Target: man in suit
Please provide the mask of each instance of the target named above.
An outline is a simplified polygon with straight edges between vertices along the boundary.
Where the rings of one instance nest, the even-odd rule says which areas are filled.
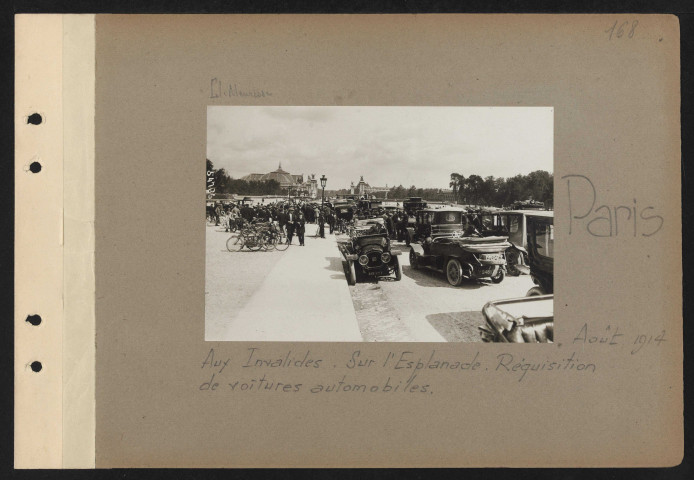
[[[277,220],[280,228],[282,232],[286,234],[287,231],[285,227],[287,224],[287,214],[283,209],[279,209],[278,213],[277,214]]]
[[[323,211],[319,211],[318,213],[317,220],[320,238],[325,238],[325,228],[324,230],[325,219]]]
[[[293,237],[295,230],[295,223],[297,216],[293,207],[290,207],[286,215],[287,237],[287,244],[291,245]]]
[[[304,238],[306,218],[303,212],[299,210],[299,212],[295,214],[293,222],[293,231],[297,234],[300,244],[300,246],[304,246]]]
[[[327,218],[329,225],[329,233],[333,235],[334,232],[336,221],[335,215],[333,210],[329,208],[328,213],[328,218]]]

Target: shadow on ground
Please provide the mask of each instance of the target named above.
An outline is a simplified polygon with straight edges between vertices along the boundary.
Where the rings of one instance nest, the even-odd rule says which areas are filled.
[[[486,323],[481,311],[467,311],[465,312],[451,312],[427,315],[426,319],[447,342],[480,342],[481,338],[477,327]]]

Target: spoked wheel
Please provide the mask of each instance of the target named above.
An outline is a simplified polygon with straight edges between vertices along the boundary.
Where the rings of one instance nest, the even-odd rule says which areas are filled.
[[[532,287],[526,294],[527,297],[535,296],[539,296],[544,295],[544,293],[540,287],[536,286],[534,287]]]
[[[279,251],[283,251],[287,249],[289,246],[289,244],[287,244],[287,237],[283,234],[280,233],[274,237],[275,241],[274,248]]]
[[[355,266],[353,260],[347,263],[349,263],[349,275],[347,279],[349,285],[355,285],[356,283],[356,273]]]
[[[228,251],[233,252],[238,252],[243,248],[244,244],[244,240],[242,236],[238,235],[233,235],[226,241],[226,247]]]
[[[501,266],[500,266],[496,275],[491,277],[491,281],[495,284],[501,283],[504,279],[505,277],[505,269]]]
[[[447,279],[450,285],[454,286],[458,286],[462,283],[463,275],[463,269],[458,259],[452,258],[447,263],[446,269]]]
[[[402,277],[402,271],[401,266],[400,266],[398,257],[395,257],[394,260],[395,280],[400,281]]]
[[[418,263],[418,259],[414,249],[410,249],[409,258],[409,260],[411,268],[417,270],[419,267]]]
[[[261,238],[257,235],[251,235],[253,236],[249,236],[246,240],[245,245],[248,249],[252,251],[256,251],[260,250],[263,246],[263,243]]]

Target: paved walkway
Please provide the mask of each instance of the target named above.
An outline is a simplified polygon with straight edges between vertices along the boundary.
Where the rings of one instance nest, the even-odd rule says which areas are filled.
[[[292,246],[280,256],[261,284],[237,314],[228,319],[227,325],[214,337],[206,340],[235,341],[338,341],[361,342],[362,340],[342,264],[342,259],[333,236],[326,233],[326,239],[313,238],[314,225],[307,225],[307,233],[304,247],[298,246],[296,236]]]

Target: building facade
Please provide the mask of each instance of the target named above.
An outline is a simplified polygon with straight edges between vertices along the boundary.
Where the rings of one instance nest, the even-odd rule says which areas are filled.
[[[280,162],[276,170],[264,174],[254,173],[242,177],[242,180],[249,181],[266,181],[275,180],[280,184],[281,188],[287,191],[287,194],[291,196],[316,198],[318,189],[317,184],[318,182],[314,174],[310,175],[305,181],[303,174],[292,174],[282,169]]]

